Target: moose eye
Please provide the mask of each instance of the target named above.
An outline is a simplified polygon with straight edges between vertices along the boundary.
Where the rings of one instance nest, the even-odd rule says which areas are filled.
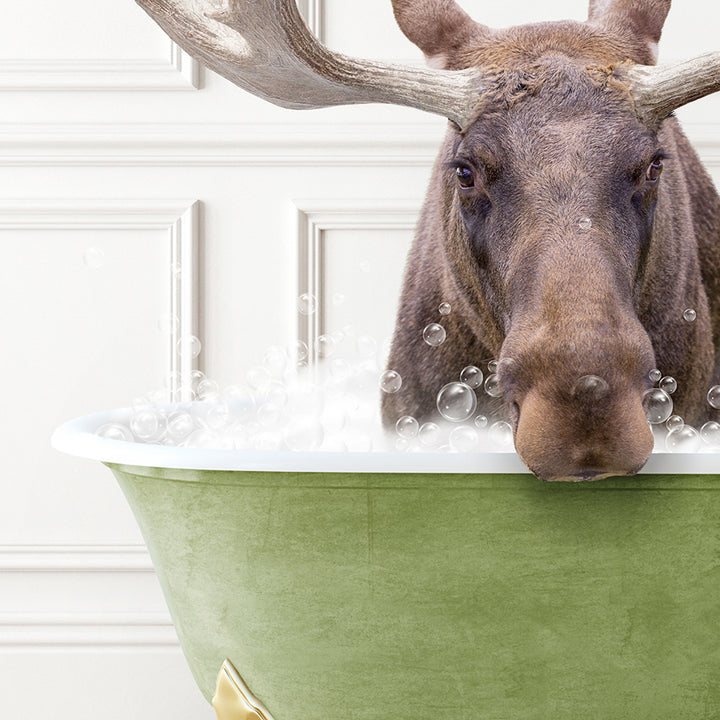
[[[659,178],[663,168],[663,162],[661,158],[658,158],[651,163],[647,170],[646,174],[646,178],[647,182],[655,184]]]
[[[469,168],[462,166],[456,167],[456,173],[458,180],[459,185],[463,188],[468,189],[474,187],[475,180],[473,171]]]

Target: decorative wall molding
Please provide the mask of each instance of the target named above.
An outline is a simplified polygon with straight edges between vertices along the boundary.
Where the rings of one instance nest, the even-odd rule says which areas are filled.
[[[320,41],[324,43],[324,4],[325,0],[297,0],[299,10],[307,26]]]
[[[65,230],[70,229],[121,230],[154,230],[165,231],[168,244],[170,283],[170,295],[168,299],[167,315],[179,319],[168,332],[168,376],[173,378],[170,390],[179,399],[189,399],[190,373],[197,368],[197,361],[188,353],[180,353],[178,346],[180,338],[192,336],[200,337],[199,317],[198,262],[200,202],[126,200],[121,202],[109,202],[102,200],[63,199],[43,200],[26,200],[0,201],[0,230]]]
[[[294,202],[297,224],[298,282],[297,297],[307,292],[316,298],[316,311],[309,315],[298,314],[297,339],[305,343],[310,351],[309,364],[318,364],[317,339],[325,333],[328,302],[325,277],[325,264],[326,232],[333,229],[368,230],[386,231],[393,230],[413,231],[416,225],[420,208],[419,202],[410,200],[392,201],[386,199],[366,200],[337,201],[319,200],[299,200]]]
[[[233,167],[274,166],[383,166],[390,163],[396,166],[418,167],[432,163],[444,135],[444,121],[435,118],[411,124],[343,123],[310,123],[298,116],[298,122],[279,123],[195,124],[105,124],[83,125],[53,124],[0,124],[0,166],[23,167],[46,166],[75,167],[95,166],[132,167],[218,166]]]
[[[198,63],[169,39],[166,59],[65,59],[61,58],[43,59],[6,59],[0,65],[0,91],[181,91],[198,89],[200,75]]]
[[[278,123],[114,124],[81,124],[77,125],[42,123],[0,124],[0,166],[23,167],[108,167],[205,167],[306,166],[332,167],[347,166],[381,167],[390,165],[404,167],[426,167],[434,161],[445,133],[445,122],[440,118],[424,118],[413,123],[309,123],[299,115],[297,122]],[[682,126],[707,166],[720,169],[720,123],[686,124]]]

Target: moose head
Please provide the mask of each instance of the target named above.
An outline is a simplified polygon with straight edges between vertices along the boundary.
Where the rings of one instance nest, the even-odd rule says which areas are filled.
[[[638,472],[654,447],[643,404],[651,370],[657,367],[677,379],[676,410],[692,423],[707,412],[702,399],[708,386],[719,381],[716,354],[720,338],[720,199],[672,114],[676,108],[720,89],[720,51],[670,66],[655,66],[658,43],[671,0],[591,0],[587,22],[552,22],[495,31],[472,20],[453,0],[392,0],[396,18],[405,35],[423,51],[431,67],[418,69],[349,58],[326,49],[306,29],[292,0],[137,0],[176,42],[212,69],[247,90],[283,107],[302,108],[373,102],[405,105],[445,116],[450,121],[409,258],[390,359],[403,378],[401,392],[383,398],[383,416],[388,425],[405,413],[428,419],[435,411],[436,392],[465,366],[495,357],[503,399],[484,398],[487,412],[507,412],[513,426],[516,450],[531,470],[543,480],[588,479]],[[444,321],[449,341],[430,349],[421,336],[442,302],[450,302],[453,311]],[[682,317],[685,309],[696,311],[693,323]]]

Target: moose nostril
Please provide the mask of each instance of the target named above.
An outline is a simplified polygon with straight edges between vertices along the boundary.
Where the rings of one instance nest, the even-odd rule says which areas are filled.
[[[603,378],[593,375],[586,375],[579,378],[574,385],[571,392],[572,396],[577,399],[588,400],[601,400],[609,394],[609,386]]]

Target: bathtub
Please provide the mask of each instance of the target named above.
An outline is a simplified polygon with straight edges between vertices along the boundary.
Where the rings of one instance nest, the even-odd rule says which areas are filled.
[[[720,717],[720,455],[653,455],[639,476],[573,484],[543,484],[528,472],[514,453],[440,454],[244,452],[161,447],[107,440],[93,434],[101,424],[127,419],[129,410],[119,410],[82,417],[60,427],[51,438],[55,449],[106,463],[120,483],[147,543],[184,652],[199,688],[223,720],[575,720],[579,718],[700,720]]]

